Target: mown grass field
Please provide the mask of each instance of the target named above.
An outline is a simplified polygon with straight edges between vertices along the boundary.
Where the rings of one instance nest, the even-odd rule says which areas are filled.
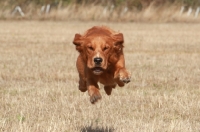
[[[168,23],[164,24],[158,23],[149,24],[145,23],[111,23],[89,22],[75,22],[37,21],[0,21],[0,131],[5,132],[100,132],[106,131],[111,132],[200,132],[200,24],[174,23]],[[75,33],[81,33],[95,25],[106,25],[125,34],[125,55],[127,68],[132,72],[132,79],[130,83],[122,88],[117,87],[113,92],[111,96],[107,96],[102,88],[100,91],[103,97],[101,101],[94,105],[90,104],[88,93],[81,93],[78,89],[78,74],[75,66],[75,62],[78,55],[72,42]]]

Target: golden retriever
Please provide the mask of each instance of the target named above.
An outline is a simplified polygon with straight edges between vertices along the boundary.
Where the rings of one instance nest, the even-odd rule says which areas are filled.
[[[77,59],[77,60],[76,64],[79,75],[80,80],[79,81],[79,90],[83,92],[88,91],[90,98],[90,102],[94,104],[96,102],[100,99],[101,99],[101,95],[99,91],[98,81],[104,85],[104,89],[107,95],[110,95],[113,87],[114,89],[117,85],[121,87],[126,83],[130,82],[130,73],[126,70],[125,65],[125,63],[123,51],[123,44],[124,40],[123,38],[123,34],[121,33],[116,32],[107,27],[103,26],[97,27],[99,26],[96,26],[89,29],[82,35],[80,34],[75,34],[74,41],[73,39],[73,43],[76,47],[76,50],[80,53]]]

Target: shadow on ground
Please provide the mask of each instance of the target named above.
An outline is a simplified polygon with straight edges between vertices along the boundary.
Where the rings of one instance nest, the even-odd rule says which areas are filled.
[[[107,127],[105,128],[101,127],[103,128],[97,127],[87,126],[89,127],[85,127],[81,129],[81,132],[114,132],[114,128],[111,128]]]

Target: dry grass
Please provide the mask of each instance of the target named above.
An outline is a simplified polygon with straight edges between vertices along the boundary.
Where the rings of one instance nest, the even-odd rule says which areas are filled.
[[[200,32],[200,24],[164,24],[114,23],[54,22],[18,21],[0,21],[0,107],[0,131],[13,132],[44,132],[48,131],[55,132],[73,132],[77,131],[90,132],[100,132],[104,131],[115,132],[166,132],[200,132],[200,126],[200,40],[199,36]],[[132,73],[132,82],[123,88],[116,88],[113,92],[111,96],[107,96],[102,88],[103,99],[94,105],[90,104],[88,94],[79,92],[77,85],[78,77],[75,66],[75,61],[78,54],[73,46],[72,41],[75,33],[84,31],[94,25],[103,25],[107,25],[116,30],[123,32],[126,40],[125,47],[125,54],[127,67]]]

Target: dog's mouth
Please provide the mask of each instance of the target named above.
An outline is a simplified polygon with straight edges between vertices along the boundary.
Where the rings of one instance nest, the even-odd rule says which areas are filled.
[[[104,69],[100,67],[96,67],[92,68],[92,70],[95,75],[99,75],[103,73]]]

